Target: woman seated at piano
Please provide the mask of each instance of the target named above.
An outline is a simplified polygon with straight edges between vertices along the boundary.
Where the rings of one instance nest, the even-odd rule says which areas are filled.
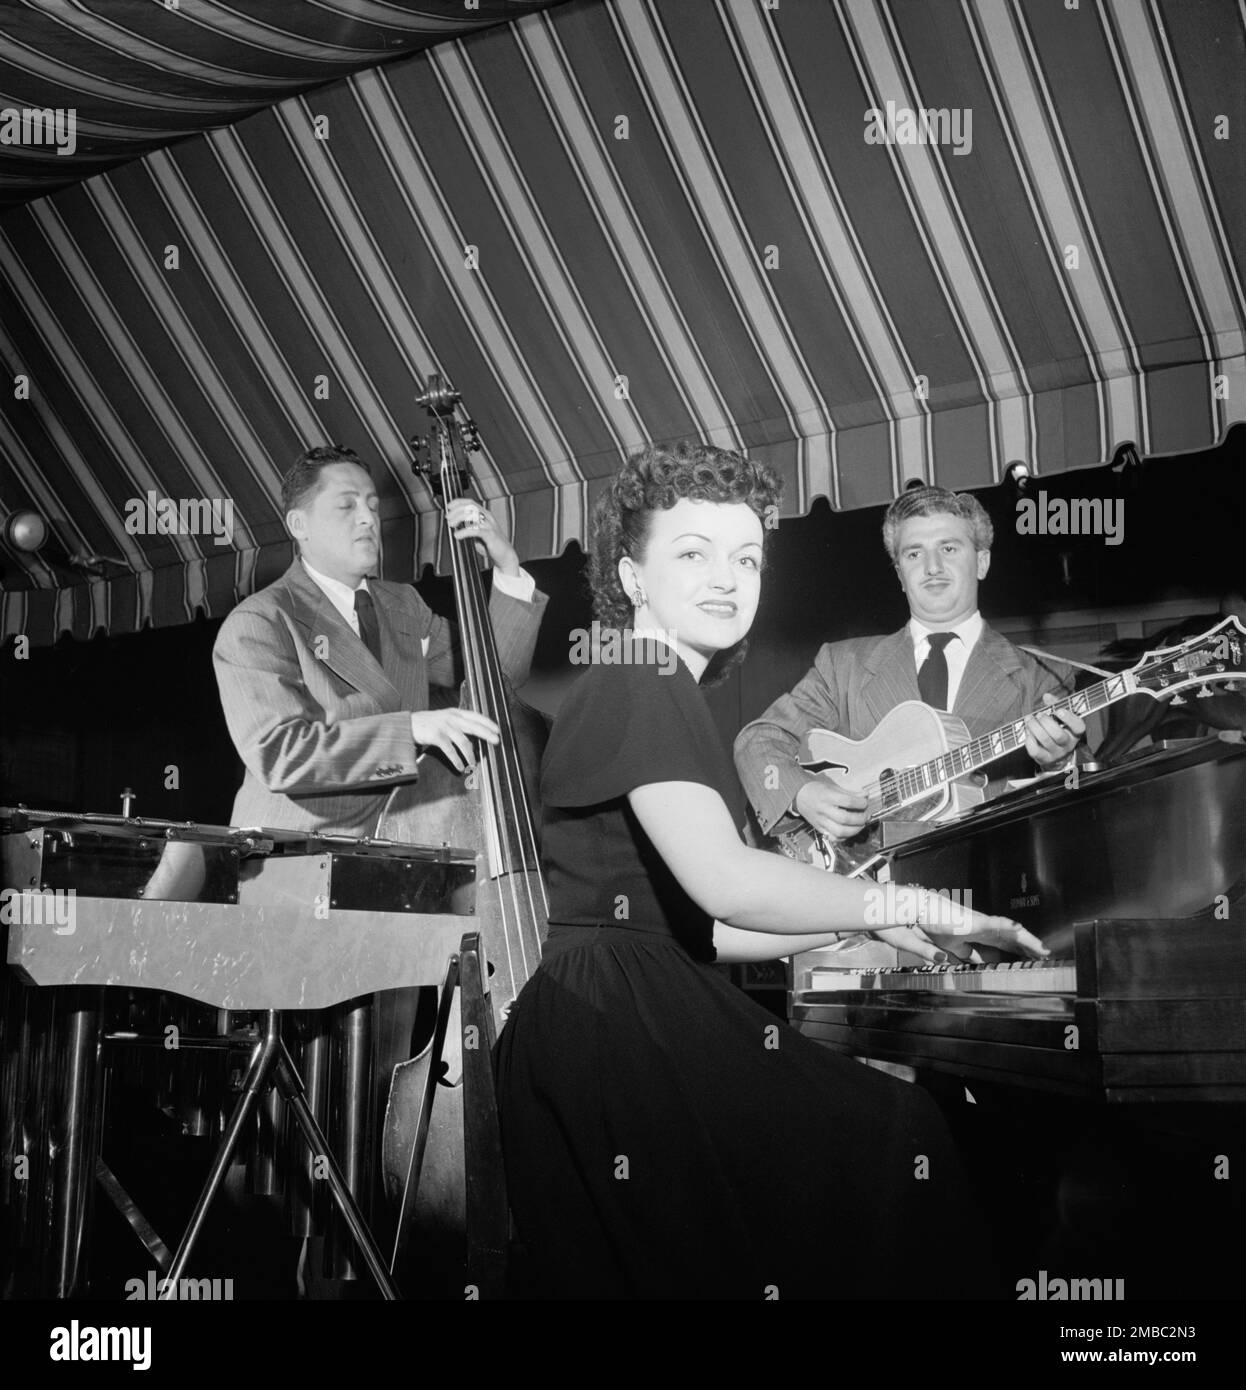
[[[744,845],[728,809],[736,791],[734,771],[699,686],[740,651],[756,612],[762,580],[766,511],[780,495],[772,469],[718,448],[683,444],[647,450],[626,462],[596,510],[591,574],[602,637],[624,636],[576,681],[556,719],[542,766],[543,850],[552,921],[542,963],[511,1009],[495,1055],[511,1208],[529,1253],[536,1296],[586,1298],[976,1297],[992,1292],[990,1259],[956,1153],[937,1109],[921,1089],[819,1047],[763,1010],[713,968],[713,963],[770,960],[885,924],[876,935],[934,962],[974,941],[1037,958],[1047,952],[1018,924],[915,894],[908,898]]]

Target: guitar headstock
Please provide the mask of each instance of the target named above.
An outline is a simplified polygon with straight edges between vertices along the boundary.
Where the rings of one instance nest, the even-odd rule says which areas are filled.
[[[1166,699],[1182,690],[1197,686],[1199,696],[1213,694],[1212,684],[1246,682],[1246,629],[1236,617],[1230,616],[1205,633],[1172,647],[1148,651],[1131,672],[1138,689],[1158,699]]]

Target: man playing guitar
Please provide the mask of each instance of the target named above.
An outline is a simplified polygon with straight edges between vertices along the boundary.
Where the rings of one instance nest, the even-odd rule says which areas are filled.
[[[1071,684],[1039,660],[1017,648],[985,624],[978,610],[978,584],[988,573],[994,529],[986,512],[973,496],[932,487],[904,492],[886,511],[882,535],[910,608],[909,624],[894,634],[824,644],[803,680],[740,732],[735,744],[736,767],[764,831],[777,836],[808,825],[832,842],[851,839],[866,826],[866,797],[800,765],[802,740],[813,729],[825,729],[857,740],[868,737],[890,711],[906,700],[920,701],[958,717],[976,738],[1011,720],[1025,719],[1025,751],[1041,771],[1057,768],[1069,760],[1085,731],[1084,721],[1068,708],[1033,713],[1068,693]],[[997,768],[989,790],[1000,790],[1009,768]]]

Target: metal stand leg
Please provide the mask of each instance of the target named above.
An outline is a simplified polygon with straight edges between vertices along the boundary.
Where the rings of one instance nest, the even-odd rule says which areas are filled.
[[[344,1177],[360,1208],[366,1212],[371,1212],[371,1190],[368,1141],[375,1119],[375,1110],[372,1104],[372,997],[366,997],[338,1011],[333,1024],[335,1059],[340,1080],[336,1090],[338,1100],[329,1127]],[[358,1275],[351,1251],[344,1245],[334,1221],[328,1246],[328,1273],[339,1279],[354,1280]]]
[[[274,1088],[275,1103],[282,1112],[284,1151],[288,1168],[286,1187],[286,1206],[289,1217],[291,1234],[303,1238],[311,1237],[324,1230],[326,1214],[317,1199],[319,1188],[316,1180],[314,1156],[303,1152],[294,1135],[292,1122],[286,1113],[278,1090]],[[314,1116],[327,1126],[330,1107],[330,1056],[329,1011],[300,1015],[299,1028],[302,1044],[292,1055],[298,1055],[305,1096]]]
[[[399,1293],[383,1262],[350,1191],[307,1104],[302,1083],[280,1036],[280,1013],[266,1011],[264,1037],[258,1045],[243,1085],[243,1092],[231,1116],[223,1140],[167,1276],[168,1282],[159,1297],[163,1300],[173,1300],[208,1211],[219,1190],[244,1131],[263,1093],[274,1084],[279,1088],[315,1157],[322,1159],[333,1197],[385,1299],[394,1300]]]
[[[83,989],[65,993],[65,1016],[56,1029],[57,1107],[55,1145],[52,1239],[53,1283],[55,1298],[66,1298],[82,1292],[85,1278],[84,1249],[89,1221],[99,1135],[98,1127],[103,991]]]
[[[307,1104],[296,1072],[283,1048],[278,1064],[278,1084],[282,1086],[287,1102],[313,1153],[322,1154],[325,1159],[325,1173],[338,1208],[354,1239],[366,1264],[386,1299],[398,1299],[398,1292],[341,1171],[329,1152],[327,1142]]]
[[[172,1256],[169,1250],[128,1193],[101,1157],[96,1160],[96,1177],[99,1184],[117,1211],[127,1223],[144,1246],[162,1274],[167,1272]]]

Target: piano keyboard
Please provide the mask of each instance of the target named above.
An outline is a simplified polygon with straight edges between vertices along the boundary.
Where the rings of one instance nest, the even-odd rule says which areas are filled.
[[[992,965],[960,963],[956,965],[838,969],[818,966],[810,971],[809,988],[813,991],[867,990],[879,992],[902,991],[951,991],[969,993],[1076,993],[1076,973],[1072,959],[1050,959],[1042,961],[1018,961]]]

